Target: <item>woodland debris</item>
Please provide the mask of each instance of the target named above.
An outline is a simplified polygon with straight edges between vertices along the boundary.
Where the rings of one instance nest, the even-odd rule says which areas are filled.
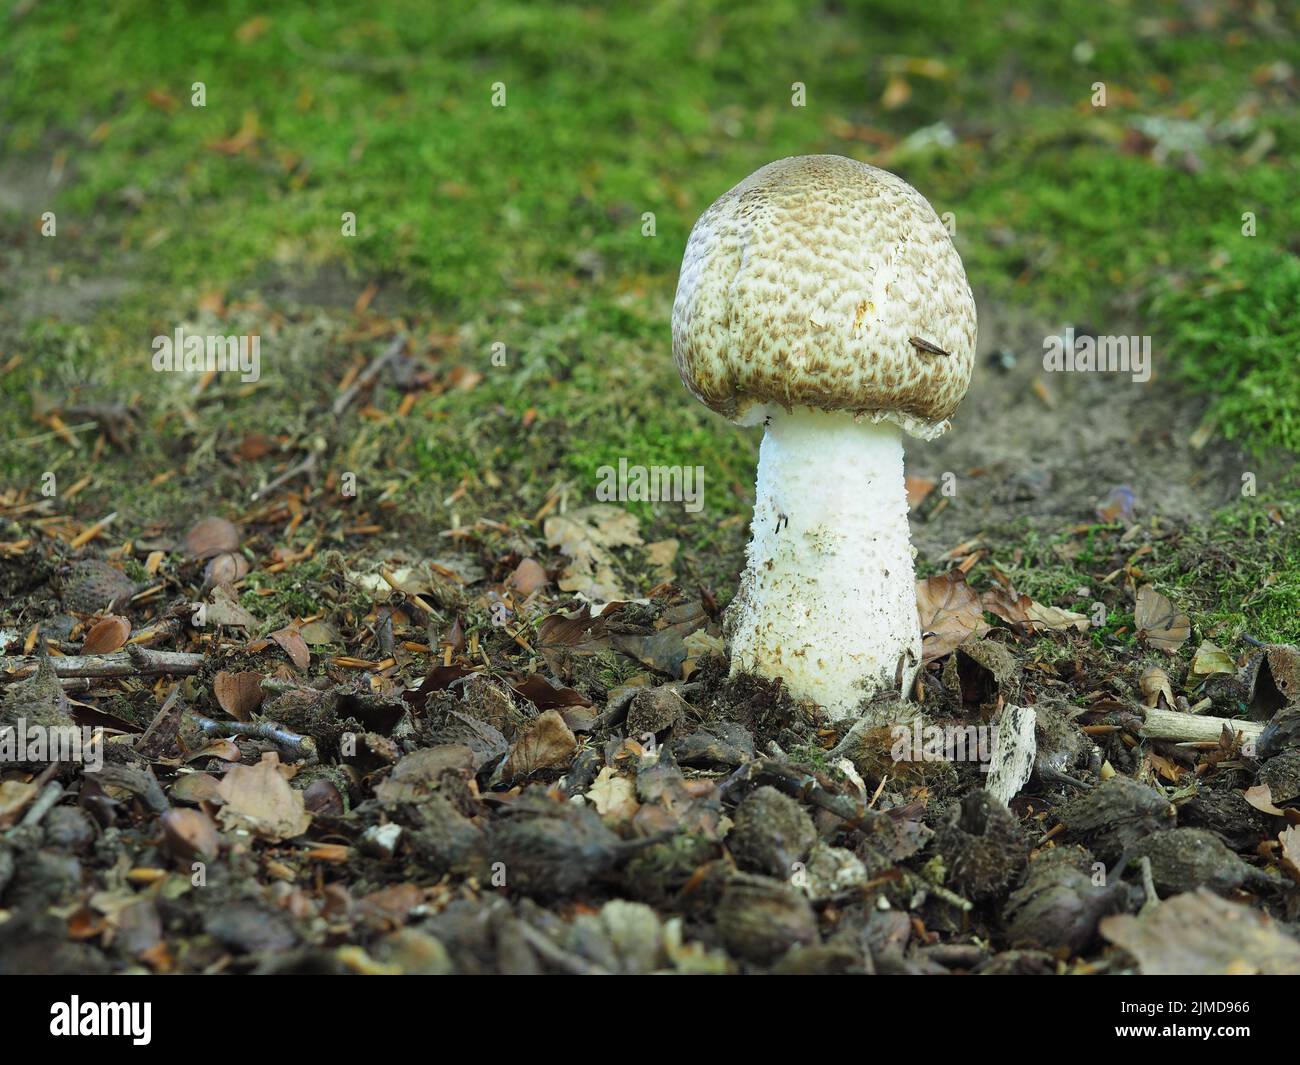
[[[768,784],[757,789],[739,804],[734,815],[734,823],[726,838],[727,847],[741,869],[782,879],[790,878],[797,864],[804,860],[817,840],[817,832],[812,820],[798,802]]]
[[[792,947],[814,943],[818,940],[817,918],[808,901],[789,884],[765,877],[741,873],[729,878],[718,907],[716,916],[718,929],[728,949],[746,960],[760,964],[771,964]]]
[[[1117,863],[1124,851],[1152,833],[1173,827],[1176,819],[1175,809],[1161,793],[1128,777],[1116,775],[1072,800],[1059,811],[1059,820],[1065,827],[1066,838],[1089,847],[1103,862]]]
[[[1258,740],[1264,729],[1264,723],[1193,714],[1151,706],[1143,712],[1143,724],[1139,734],[1147,738],[1171,740],[1183,742],[1214,742],[1219,740],[1225,728],[1231,734],[1240,734],[1244,740]]]
[[[1133,955],[1144,975],[1300,975],[1300,944],[1265,914],[1225,900],[1205,889],[1172,897],[1142,916],[1114,915],[1102,920],[1100,927],[1102,937]]]
[[[1019,874],[1027,862],[1028,842],[1015,815],[998,799],[986,791],[978,790],[967,793],[950,813],[947,822],[936,830],[932,848],[942,857],[947,874],[946,882],[963,895],[977,902],[997,895]]]
[[[206,656],[198,653],[161,651],[131,645],[124,651],[103,655],[79,656],[64,656],[53,659],[55,674],[59,677],[111,678],[165,675],[186,676],[199,672],[207,660]],[[29,657],[0,657],[0,683],[9,683],[29,677],[36,671],[37,660]]]
[[[1064,950],[1072,955],[1081,953],[1093,943],[1101,918],[1122,908],[1126,902],[1128,889],[1118,877],[1109,881],[1089,852],[1081,847],[1065,846],[1041,850],[1030,862],[1021,885],[1010,894],[1002,911],[1009,942],[1015,947],[1032,947],[1051,951]]]
[[[1249,882],[1269,884],[1268,877],[1248,865],[1224,845],[1214,833],[1198,828],[1175,828],[1152,834],[1134,844],[1125,854],[1132,859],[1149,858],[1154,887],[1162,895],[1179,894],[1202,887],[1223,895]]]
[[[984,787],[1002,804],[1007,805],[1030,779],[1037,753],[1035,730],[1037,717],[1034,708],[1014,706],[1008,703],[997,721],[993,760],[989,766]]]

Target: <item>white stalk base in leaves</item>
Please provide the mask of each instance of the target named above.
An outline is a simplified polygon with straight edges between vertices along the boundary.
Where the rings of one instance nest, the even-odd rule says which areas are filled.
[[[822,705],[834,720],[858,716],[861,701],[885,690],[909,693],[922,656],[908,523],[901,432],[896,424],[856,421],[851,414],[796,408],[791,414],[778,409],[770,413],[760,453],[751,542],[747,551],[747,569],[730,615],[732,671],[782,679],[792,695]]]

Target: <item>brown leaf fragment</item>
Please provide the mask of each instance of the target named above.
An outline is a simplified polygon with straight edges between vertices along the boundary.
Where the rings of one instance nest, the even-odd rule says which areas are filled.
[[[225,587],[219,586],[213,590],[210,601],[204,605],[204,622],[208,625],[252,629],[257,627],[257,619],[231,596]]]
[[[117,615],[108,615],[96,622],[87,633],[82,648],[82,655],[92,655],[113,653],[124,647],[131,633],[131,623],[127,618]]]
[[[519,601],[527,599],[533,592],[543,588],[548,584],[548,579],[545,569],[535,560],[531,558],[524,558],[505,582],[507,587],[511,588]]]
[[[700,601],[690,601],[669,608],[659,620],[655,631],[644,635],[629,633],[613,633],[610,638],[612,644],[617,650],[634,658],[655,671],[675,677],[681,677],[682,668],[689,654],[685,639],[705,626],[708,620]]]
[[[299,670],[306,670],[310,664],[310,651],[300,631],[295,626],[288,626],[270,634],[272,639],[280,646]]]
[[[1143,696],[1144,705],[1151,707],[1159,707],[1163,698],[1165,709],[1173,709],[1175,705],[1175,700],[1168,673],[1159,667],[1151,667],[1144,671],[1139,680],[1139,686]]]
[[[1114,915],[1104,918],[1099,926],[1103,937],[1135,957],[1143,975],[1300,975],[1300,944],[1284,932],[1272,917],[1226,900],[1203,888],[1167,899],[1142,916]]]
[[[1023,626],[1032,631],[1032,625],[1029,619],[1029,610],[1035,605],[1028,596],[1000,587],[993,587],[984,591],[980,597],[982,609],[991,613],[1013,626]]]
[[[220,848],[220,837],[215,824],[205,812],[191,808],[173,808],[164,812],[159,819],[164,835],[164,843],[173,855],[181,859],[200,858],[206,860],[216,857]]]
[[[1282,832],[1278,838],[1281,850],[1280,865],[1284,873],[1296,883],[1300,883],[1300,826],[1291,825]]]
[[[17,823],[28,805],[34,800],[40,789],[36,784],[29,781],[6,780],[0,783],[0,828],[5,828]]]
[[[928,663],[948,654],[968,638],[982,635],[989,630],[983,619],[980,599],[966,582],[964,573],[956,569],[917,582],[917,598],[918,612],[923,638],[923,660]]]
[[[591,616],[589,607],[584,604],[579,610],[570,614],[560,613],[552,614],[541,621],[536,634],[537,647],[552,673],[562,676],[568,675],[567,665],[575,657],[588,656],[609,648],[611,642],[605,628],[609,610],[597,617]]]
[[[512,747],[503,769],[503,779],[509,782],[521,780],[540,770],[567,767],[577,747],[577,739],[556,710],[548,710],[537,718],[525,734]]]
[[[1273,801],[1270,786],[1266,783],[1261,783],[1246,789],[1242,794],[1245,800],[1251,807],[1263,813],[1274,816],[1285,816],[1285,811],[1276,806]]]
[[[261,686],[262,676],[255,672],[235,672],[219,671],[213,679],[213,694],[222,709],[237,721],[247,722],[261,705],[263,698],[263,692]]]
[[[261,762],[254,766],[232,765],[220,782],[218,791],[225,804],[219,814],[223,827],[249,831],[273,842],[301,835],[310,825],[312,818],[306,811],[302,792],[292,789],[280,771],[279,758],[273,751],[264,754]]]
[[[1027,611],[1028,620],[1036,630],[1065,631],[1071,629],[1081,632],[1088,630],[1090,622],[1087,615],[1081,614],[1031,601]]]
[[[572,706],[592,706],[591,700],[572,688],[554,686],[543,677],[536,673],[511,684],[512,690],[532,702],[541,710]]]
[[[546,518],[544,532],[548,545],[557,548],[572,561],[558,583],[561,590],[580,593],[592,601],[605,602],[629,599],[622,589],[612,548],[639,545],[643,542],[637,531],[638,521],[635,515],[617,506],[601,503]]]
[[[1190,636],[1190,620],[1187,615],[1179,611],[1169,599],[1160,593],[1151,585],[1144,585],[1138,590],[1135,611],[1135,622],[1138,637],[1152,647],[1170,654],[1175,653]]]
[[[208,517],[195,524],[186,535],[185,545],[188,552],[194,559],[203,560],[222,554],[237,552],[240,544],[240,536],[236,527],[226,519],[215,517]]]

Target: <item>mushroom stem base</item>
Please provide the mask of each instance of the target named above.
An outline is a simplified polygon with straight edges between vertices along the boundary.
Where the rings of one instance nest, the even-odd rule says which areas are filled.
[[[819,703],[835,720],[861,716],[861,702],[885,690],[908,694],[922,657],[908,524],[901,433],[896,425],[856,421],[849,414],[798,410],[771,414],[761,447],[748,566],[729,616],[733,673],[746,672],[783,680],[792,695]]]

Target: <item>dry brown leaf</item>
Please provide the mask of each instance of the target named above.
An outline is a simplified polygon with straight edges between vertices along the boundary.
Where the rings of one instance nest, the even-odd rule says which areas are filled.
[[[1144,585],[1138,590],[1135,611],[1135,622],[1138,637],[1150,646],[1170,654],[1175,653],[1190,636],[1190,620],[1187,615],[1179,611],[1169,599],[1155,590],[1152,585]]]
[[[0,828],[8,827],[16,823],[29,803],[33,801],[39,789],[35,783],[15,780],[0,781]]]
[[[82,648],[82,655],[108,654],[118,651],[126,644],[131,632],[131,623],[127,618],[117,615],[108,615],[96,622],[87,633]]]
[[[544,710],[573,706],[592,706],[591,700],[574,689],[565,687],[556,687],[539,674],[532,674],[520,680],[511,683],[512,690],[533,703],[540,710]]]
[[[1175,704],[1175,700],[1168,673],[1159,667],[1151,667],[1143,672],[1139,680],[1139,686],[1143,696],[1144,705],[1154,708],[1160,706],[1160,699],[1164,698],[1166,709],[1172,709]]]
[[[1258,811],[1273,816],[1285,816],[1285,811],[1275,805],[1272,798],[1270,786],[1266,783],[1261,783],[1246,789],[1243,793],[1243,797],[1248,804]]]
[[[628,820],[636,814],[640,805],[637,800],[635,783],[630,779],[620,775],[611,767],[602,768],[591,788],[585,793],[585,797],[592,802],[601,817],[615,822]]]
[[[1237,665],[1226,652],[1210,641],[1204,640],[1194,654],[1190,669],[1189,676],[1193,682],[1201,680],[1217,674],[1235,674]]]
[[[343,643],[342,639],[338,632],[328,622],[319,620],[302,625],[299,632],[308,647]]]
[[[675,537],[647,544],[645,548],[647,561],[652,568],[656,578],[661,581],[671,581],[674,576],[673,567],[679,548],[679,542]]]
[[[240,537],[237,528],[225,518],[210,517],[197,522],[186,535],[185,542],[187,551],[193,558],[204,560],[221,554],[237,552],[240,544]]]
[[[567,767],[577,747],[577,740],[557,710],[548,710],[536,719],[526,733],[512,747],[503,769],[503,779],[509,782],[520,780],[541,769]]]
[[[204,801],[220,803],[219,778],[207,773],[196,772],[181,774],[169,790],[169,796],[173,802],[184,802],[197,804]]]
[[[312,818],[305,808],[303,794],[291,788],[281,771],[278,756],[272,752],[263,755],[262,761],[254,766],[232,765],[220,782],[218,791],[225,804],[218,814],[223,826],[229,829],[245,829],[273,842],[301,835],[310,825]]]
[[[219,586],[213,590],[210,601],[204,605],[204,620],[206,625],[243,628],[256,628],[258,623],[256,618],[233,598],[224,587]]]
[[[310,664],[310,651],[304,638],[296,627],[288,626],[270,634],[272,640],[276,642],[299,670],[306,670]]]
[[[1272,918],[1246,907],[1225,900],[1205,889],[1168,898],[1143,916],[1113,915],[1101,920],[1101,936],[1135,956],[1144,975],[1300,975],[1300,943],[1288,936]]]
[[[1291,825],[1282,832],[1278,838],[1281,849],[1280,867],[1294,881],[1300,884],[1300,826]]]
[[[982,608],[1014,626],[1019,625],[1031,628],[1028,611],[1034,604],[1028,596],[1000,587],[994,587],[985,591],[980,598]]]
[[[245,722],[250,721],[253,713],[259,708],[263,700],[263,692],[261,686],[262,676],[255,672],[235,672],[219,671],[213,679],[213,693],[219,705],[225,712],[238,721]]]
[[[561,590],[579,593],[596,602],[611,602],[631,598],[622,589],[611,549],[626,546],[639,546],[643,542],[637,531],[638,521],[634,514],[610,504],[594,504],[565,514],[549,516],[545,521],[544,532],[548,545],[557,548],[572,561],[558,583]]]
[[[220,849],[220,837],[215,824],[207,814],[199,810],[190,808],[173,808],[164,812],[159,819],[164,835],[164,841],[169,851],[175,856],[185,860],[197,858],[208,860],[217,856]]]
[[[954,569],[943,574],[918,581],[916,588],[918,613],[923,639],[923,661],[929,662],[945,656],[967,639],[984,635],[989,627],[983,620],[980,600],[967,583],[962,572]]]
[[[1077,613],[1031,601],[1026,612],[1030,623],[1037,629],[1060,631],[1071,629],[1081,632],[1087,631],[1091,622],[1087,615]]]
[[[533,592],[543,588],[547,585],[548,581],[546,570],[535,560],[531,558],[524,558],[505,582],[507,587],[511,588],[519,601],[527,599]]]

